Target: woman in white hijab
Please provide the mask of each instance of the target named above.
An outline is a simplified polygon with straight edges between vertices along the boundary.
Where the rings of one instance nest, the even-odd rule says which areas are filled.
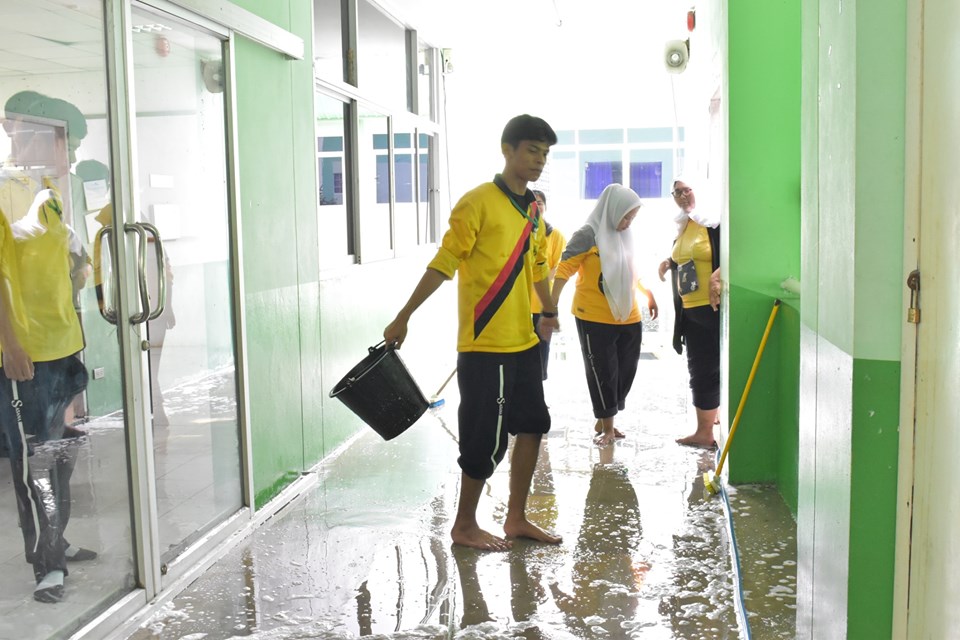
[[[634,264],[632,233],[630,226],[642,205],[639,196],[630,189],[618,184],[610,184],[601,194],[585,225],[570,238],[557,269],[552,291],[554,304],[558,304],[563,289],[572,275],[579,274],[572,306],[584,360],[586,376],[596,421],[596,443],[604,447],[624,435],[614,427],[614,417],[622,410],[636,374],[642,338],[642,318],[636,297],[638,289],[645,294],[651,317],[656,319],[658,311],[654,296],[640,285]]]
[[[697,212],[695,192],[683,178],[674,179],[672,194],[679,210],[676,216],[677,234],[670,257],[660,263],[659,272],[662,281],[670,270],[675,312],[675,321],[673,345],[677,353],[682,353],[685,344],[692,397],[697,416],[697,427],[694,433],[676,440],[678,444],[707,448],[715,446],[713,430],[717,417],[720,398],[720,327],[718,310],[720,302],[720,236],[719,225]]]

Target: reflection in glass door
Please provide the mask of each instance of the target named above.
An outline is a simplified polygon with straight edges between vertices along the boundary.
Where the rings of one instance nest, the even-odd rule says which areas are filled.
[[[148,239],[146,267],[152,313],[143,345],[149,368],[160,554],[162,563],[169,563],[189,545],[242,507],[241,461],[233,323],[223,59],[223,42],[217,37],[167,16],[134,9],[132,17],[139,203],[138,220],[156,228],[159,237]]]
[[[136,586],[121,366],[116,328],[99,315],[95,293],[97,281],[92,268],[93,238],[109,214],[112,177],[108,99],[103,6],[101,0],[73,0],[68,4],[34,0],[4,0],[0,30],[0,161],[0,289],[8,330],[1,332],[2,366],[0,370],[0,539],[0,638],[65,637]],[[28,360],[33,373],[22,368]]]

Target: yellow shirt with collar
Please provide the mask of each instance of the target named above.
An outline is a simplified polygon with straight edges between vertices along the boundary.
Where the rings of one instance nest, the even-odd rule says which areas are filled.
[[[693,259],[698,283],[698,289],[682,296],[683,309],[709,305],[709,282],[713,271],[712,266],[712,252],[707,228],[690,219],[674,245],[671,258],[677,263],[681,265]]]
[[[617,325],[635,324],[643,320],[635,294],[630,316],[622,322],[614,317],[602,288],[602,277],[601,262],[598,247],[594,245],[587,250],[573,255],[568,250],[557,269],[556,278],[568,280],[577,275],[575,290],[571,311],[575,317],[585,321]],[[636,288],[642,291],[642,285],[638,279]]]
[[[536,346],[539,341],[531,320],[530,293],[533,284],[547,277],[545,228],[542,219],[534,230],[529,221],[512,203],[509,198],[494,182],[483,184],[464,195],[451,212],[449,227],[434,258],[427,266],[451,278],[457,273],[459,325],[457,347],[458,352],[519,352]]]
[[[0,270],[6,285],[3,292],[11,310],[14,329],[22,347],[34,362],[53,361],[76,353],[83,349],[83,337],[79,319],[73,304],[73,284],[70,276],[69,241],[67,228],[52,202],[48,200],[39,206],[36,216],[28,215],[11,226],[5,215],[0,226]]]

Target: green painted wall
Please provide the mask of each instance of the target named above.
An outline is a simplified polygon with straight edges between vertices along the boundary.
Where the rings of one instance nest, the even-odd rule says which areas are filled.
[[[892,624],[892,609],[895,547],[899,405],[900,366],[898,362],[858,359],[854,360],[850,513],[850,549],[848,587],[849,601],[847,637],[867,639],[889,637]]]
[[[314,202],[317,189],[315,178],[311,3],[305,0],[287,0],[269,3],[241,0],[238,4],[303,38],[306,47],[305,60],[292,60],[241,37],[237,41],[237,90],[241,215],[247,339],[248,381],[256,507],[262,505],[365,427],[339,400],[328,398],[329,390],[382,339],[382,330],[406,300],[435,249],[427,248],[405,258],[320,272],[317,242],[320,227]],[[453,285],[446,285],[415,315],[402,356],[428,397],[455,366],[456,311]]]
[[[301,254],[300,233],[308,234],[315,221],[313,198],[312,64],[309,6],[297,0],[263,3],[248,0],[238,4],[305,39],[306,60],[293,60],[239,36],[236,43],[238,141],[247,340],[247,363],[256,506],[260,506],[308,467],[303,438],[303,424],[309,405],[305,403],[301,383],[305,369],[302,354],[301,318],[317,317],[318,310],[300,295],[306,282],[316,283],[316,269],[308,271],[311,262],[316,263],[315,251]]]
[[[891,637],[898,442],[903,221],[906,0],[897,0],[863,10],[854,3],[805,3],[803,13],[803,171],[801,352],[798,524],[798,638],[844,637],[871,638]]]
[[[729,166],[729,207],[724,230],[729,288],[726,316],[727,374],[724,384],[724,403],[729,422],[734,417],[774,300],[783,295],[779,282],[800,274],[800,0],[762,1],[728,2],[728,52],[727,91]],[[775,482],[793,512],[797,507],[797,458],[799,361],[798,304],[782,309],[772,332],[731,447],[729,474],[732,483]]]
[[[778,400],[776,422],[779,427],[779,438],[777,450],[777,484],[781,495],[795,518],[798,510],[799,476],[799,413],[800,339],[800,301],[797,297],[783,292],[781,296],[782,303],[775,322],[780,337],[776,344],[778,348],[779,367],[773,374],[779,384],[776,391]]]

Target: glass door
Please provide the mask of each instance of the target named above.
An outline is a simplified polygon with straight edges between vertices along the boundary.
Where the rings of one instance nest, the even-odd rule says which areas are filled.
[[[134,120],[138,194],[135,224],[145,231],[145,271],[150,311],[141,345],[147,361],[159,548],[162,573],[182,551],[243,507],[240,435],[238,420],[233,311],[224,70],[224,41],[218,36],[165,14],[134,7],[132,13]]]
[[[45,0],[3,0],[0,21],[0,212],[0,469],[0,638],[64,638],[135,588],[138,582],[127,449],[130,422],[124,397],[124,369],[116,328],[99,314],[96,295],[102,275],[93,271],[94,236],[111,214],[111,188],[114,178],[105,51],[107,44],[102,0],[72,0],[67,4]]]

